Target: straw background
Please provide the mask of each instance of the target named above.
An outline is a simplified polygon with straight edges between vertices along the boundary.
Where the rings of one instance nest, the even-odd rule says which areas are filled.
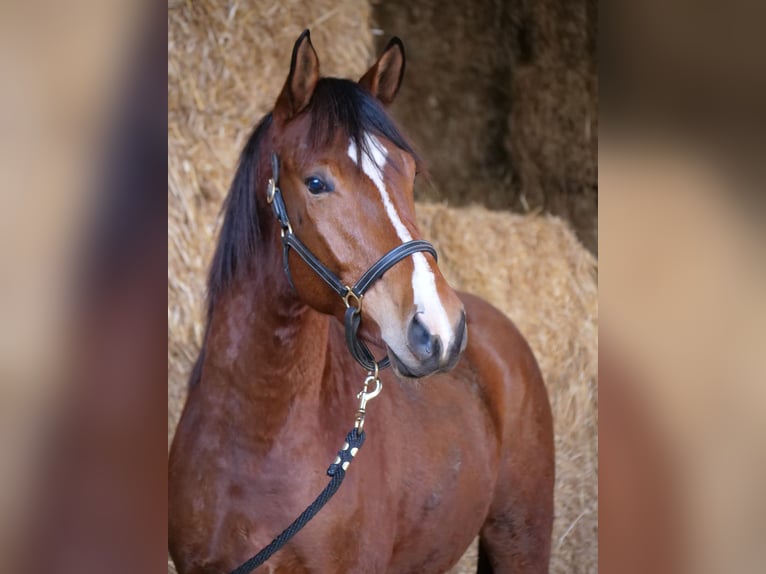
[[[375,40],[378,51],[392,34],[404,37],[407,50],[407,83],[392,111],[419,147],[426,151],[437,187],[417,189],[417,197],[432,200],[446,199],[453,205],[480,203],[492,208],[528,212],[541,208],[567,219],[582,242],[594,253],[597,249],[597,99],[596,22],[597,3],[593,0],[520,0],[463,0],[448,2],[441,0],[374,0],[373,23],[381,33]]]
[[[413,136],[435,177],[434,188],[418,189],[417,213],[423,234],[434,242],[440,254],[440,266],[453,287],[481,295],[509,315],[528,338],[542,369],[553,405],[557,454],[556,511],[551,572],[597,572],[597,261],[564,219],[541,213],[516,214],[484,207],[514,207],[518,202],[519,177],[503,188],[491,170],[477,167],[477,154],[452,154],[449,169],[438,148],[432,162],[429,127],[416,119],[423,104],[415,88],[427,81],[412,63],[394,111],[406,134],[414,126]],[[270,109],[286,77],[293,40],[308,26],[325,75],[358,78],[372,62],[379,23],[396,21],[396,2],[380,6],[357,0],[313,0],[204,2],[170,2],[168,29],[168,442],[172,436],[185,396],[186,381],[204,330],[204,280],[217,232],[218,214],[240,150],[254,123]],[[463,124],[451,107],[449,137],[485,145],[483,128],[470,113]],[[428,41],[421,34],[410,43],[408,23],[401,30],[385,28],[383,36],[400,35],[408,48],[408,63],[437,53],[438,36],[432,36],[434,46],[418,48]],[[506,127],[512,123],[508,105],[501,109],[504,125],[495,136],[495,162],[514,161],[514,148]],[[460,47],[463,60],[471,53],[478,63],[499,58],[491,43],[463,34]],[[588,171],[588,153],[571,149],[574,164],[582,167],[583,188],[591,191],[574,196],[583,206],[595,201],[595,171]],[[524,134],[530,148],[546,149],[546,140],[559,137],[533,118],[527,121]],[[593,241],[596,225],[594,208],[585,228],[571,217],[585,241]],[[462,574],[475,571],[473,547],[452,572]],[[486,10],[496,10],[499,2],[471,3],[468,20],[486,3]],[[545,193],[546,178],[537,178],[530,196]],[[559,83],[543,95],[550,98],[565,96]],[[460,174],[478,171],[485,174],[472,184]],[[455,200],[460,186],[470,190],[470,197]],[[558,141],[563,150],[574,147],[572,137]],[[425,7],[421,17],[427,19],[430,2],[410,3]],[[450,66],[443,66],[434,76],[439,80]],[[449,85],[461,86],[467,81],[463,76]],[[460,75],[468,66],[454,66],[454,73]],[[517,199],[502,201],[503,192]],[[577,92],[571,98],[593,98]],[[533,168],[540,171],[546,164],[538,162]],[[568,88],[576,92],[577,82],[571,82]],[[591,237],[582,231],[591,226]],[[501,200],[486,199],[494,194]]]

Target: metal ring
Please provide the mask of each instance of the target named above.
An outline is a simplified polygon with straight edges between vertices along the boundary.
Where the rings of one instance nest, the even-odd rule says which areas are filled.
[[[343,301],[347,309],[348,308],[355,308],[357,313],[360,313],[362,309],[362,303],[363,295],[357,295],[350,286],[345,286],[346,292],[343,297]],[[351,305],[350,299],[356,300],[356,305]]]
[[[274,198],[276,189],[276,185],[272,177],[268,180],[267,193],[267,203],[270,204],[272,203]]]

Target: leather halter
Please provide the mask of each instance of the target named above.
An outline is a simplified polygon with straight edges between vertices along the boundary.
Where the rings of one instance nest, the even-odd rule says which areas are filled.
[[[279,160],[276,153],[272,153],[272,178],[268,181],[267,198],[280,225],[283,248],[283,266],[291,287],[295,289],[289,266],[289,252],[292,248],[314,272],[341,297],[346,307],[345,318],[345,332],[347,345],[353,357],[367,370],[376,373],[390,365],[390,361],[387,355],[377,362],[366,344],[358,338],[358,331],[361,321],[362,300],[366,291],[392,267],[404,259],[418,252],[428,252],[437,260],[437,252],[430,243],[424,240],[412,240],[399,245],[385,254],[366,271],[353,286],[346,285],[309,250],[306,246],[293,232],[279,184]]]

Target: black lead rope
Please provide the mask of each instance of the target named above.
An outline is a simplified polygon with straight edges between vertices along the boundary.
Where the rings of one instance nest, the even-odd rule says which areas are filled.
[[[293,232],[279,185],[279,161],[277,155],[272,153],[272,177],[268,183],[267,198],[280,225],[283,248],[283,266],[289,282],[294,289],[289,263],[289,250],[293,249],[311,269],[343,299],[346,309],[344,320],[347,345],[352,355],[369,373],[362,390],[357,397],[361,399],[357,413],[356,426],[348,434],[344,445],[334,463],[328,468],[327,473],[331,478],[329,483],[303,513],[266,547],[229,574],[247,574],[261,565],[280,549],[318,513],[337,491],[344,480],[346,471],[365,440],[363,428],[366,402],[377,395],[382,390],[378,372],[391,364],[388,355],[377,362],[367,346],[357,335],[361,322],[362,299],[366,291],[392,267],[404,259],[418,252],[427,252],[437,259],[437,253],[429,242],[422,240],[414,240],[401,244],[385,254],[367,270],[353,286],[347,286],[311,252]],[[368,385],[372,381],[377,387],[368,393]]]
[[[335,462],[328,468],[327,473],[331,478],[330,482],[312,503],[305,509],[302,514],[268,545],[259,552],[229,574],[247,574],[260,566],[282,547],[316,515],[332,497],[339,488],[345,477],[346,470],[356,454],[363,444],[365,439],[365,433],[354,428],[348,434],[343,448],[339,452]]]

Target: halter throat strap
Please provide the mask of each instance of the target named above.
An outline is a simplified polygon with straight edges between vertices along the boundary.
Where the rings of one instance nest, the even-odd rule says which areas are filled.
[[[335,273],[325,266],[293,232],[279,184],[279,160],[276,153],[271,153],[272,177],[268,182],[267,199],[279,224],[283,248],[283,267],[291,287],[295,290],[289,266],[289,250],[294,250],[301,258],[343,301],[346,307],[345,317],[346,343],[353,357],[366,369],[371,372],[384,369],[391,363],[387,355],[377,362],[366,344],[357,336],[361,322],[362,300],[367,290],[392,267],[404,259],[418,252],[427,252],[437,259],[437,254],[432,244],[424,240],[412,240],[396,246],[381,257],[351,286],[344,284]]]

